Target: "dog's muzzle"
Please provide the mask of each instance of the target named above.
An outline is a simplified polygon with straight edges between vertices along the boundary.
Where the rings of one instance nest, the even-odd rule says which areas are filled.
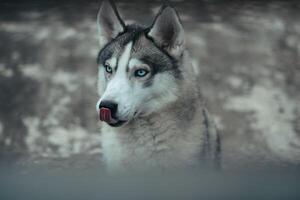
[[[100,121],[103,121],[107,123],[111,126],[115,126],[114,127],[122,125],[126,121],[119,120],[116,118],[116,114],[118,105],[116,103],[108,101],[104,101],[100,103],[99,108],[99,115]]]

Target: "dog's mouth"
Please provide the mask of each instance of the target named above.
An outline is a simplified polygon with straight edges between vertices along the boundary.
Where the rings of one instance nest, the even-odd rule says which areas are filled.
[[[99,115],[100,121],[104,121],[105,122],[109,125],[113,127],[118,127],[124,124],[125,122],[126,124],[126,121],[117,119],[113,116],[112,115],[111,110],[107,108],[100,108],[99,113]]]
[[[109,123],[107,124],[113,127],[119,127],[126,123],[126,121],[120,120],[119,120],[114,123]]]

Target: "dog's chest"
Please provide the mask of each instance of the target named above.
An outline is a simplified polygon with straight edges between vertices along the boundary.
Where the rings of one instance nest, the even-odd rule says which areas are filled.
[[[105,161],[109,170],[131,169],[144,168],[156,169],[157,168],[181,168],[184,166],[191,166],[199,163],[199,159],[197,157],[201,151],[202,143],[201,125],[194,126],[193,129],[182,129],[182,127],[178,127],[178,123],[175,121],[165,121],[162,123],[158,121],[154,121],[150,126],[141,124],[133,129],[122,131],[111,128],[107,126],[104,126],[102,132],[102,147]]]

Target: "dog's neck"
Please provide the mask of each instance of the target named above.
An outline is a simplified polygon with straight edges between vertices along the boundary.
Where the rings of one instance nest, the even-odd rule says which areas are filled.
[[[198,132],[202,130],[201,115],[200,109],[202,109],[201,104],[194,98],[190,98],[190,101],[178,100],[162,110],[158,113],[153,113],[147,116],[137,118],[126,125],[116,128],[109,128],[113,131],[112,135],[106,128],[105,133],[106,145],[120,153],[118,154],[116,163],[109,163],[113,167],[132,165],[131,167],[145,166],[145,167],[158,166],[164,167],[173,166],[178,166],[178,167],[192,164],[193,159],[200,150],[203,140],[202,135]],[[114,154],[110,156],[115,156]]]

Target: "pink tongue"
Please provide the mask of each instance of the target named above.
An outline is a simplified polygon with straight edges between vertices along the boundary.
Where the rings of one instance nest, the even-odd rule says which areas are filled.
[[[104,121],[108,123],[112,123],[113,122],[111,114],[111,110],[107,108],[100,108],[99,116],[101,121]]]

